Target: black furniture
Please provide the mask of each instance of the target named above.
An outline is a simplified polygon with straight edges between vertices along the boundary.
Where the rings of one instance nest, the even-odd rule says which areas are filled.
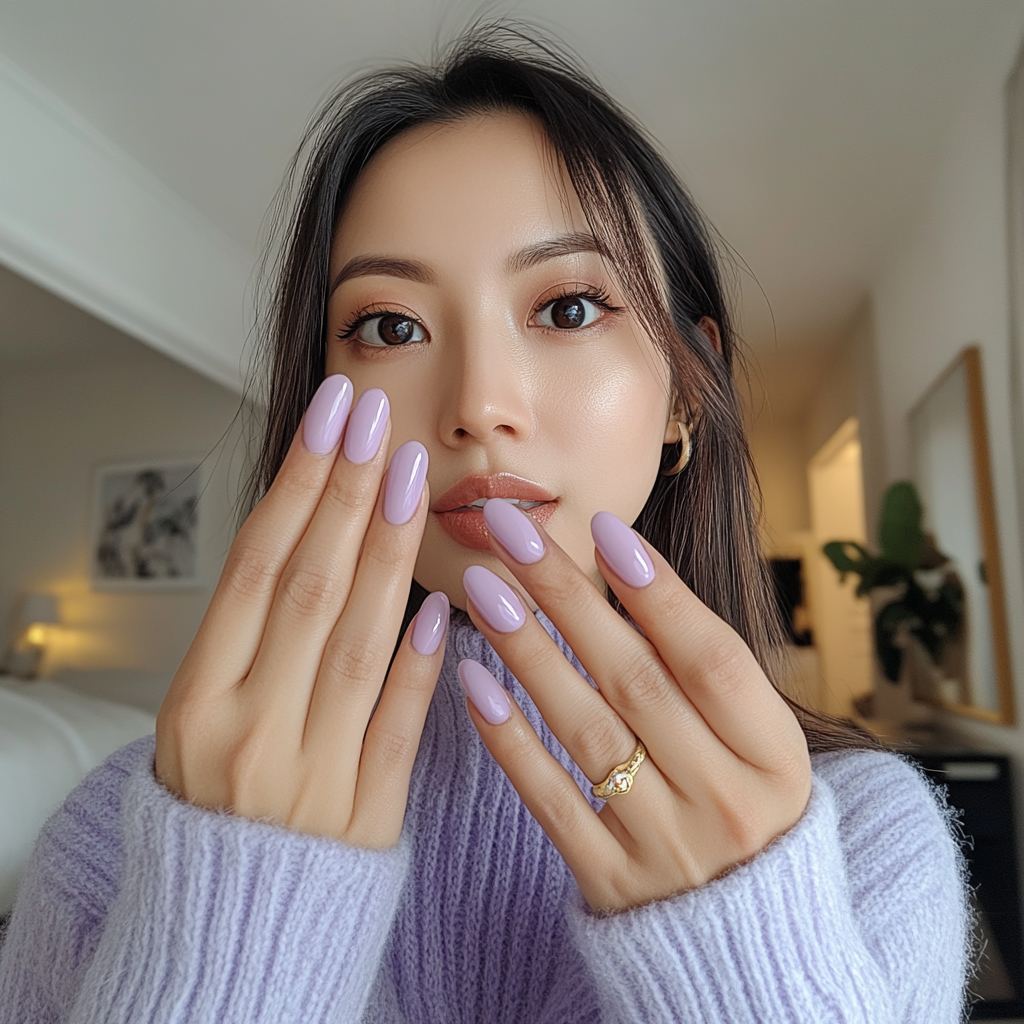
[[[900,752],[918,762],[932,779],[947,788],[950,804],[963,812],[962,824],[974,847],[965,850],[979,911],[979,927],[988,945],[980,963],[980,975],[970,984],[971,992],[980,999],[972,1007],[970,1020],[1024,1018],[1024,966],[1013,805],[1013,787],[1009,757],[973,751],[905,750]]]

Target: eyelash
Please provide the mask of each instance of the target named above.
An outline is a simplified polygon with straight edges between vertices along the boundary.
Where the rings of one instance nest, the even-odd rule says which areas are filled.
[[[531,318],[535,317],[543,310],[562,299],[578,297],[590,302],[607,313],[614,314],[622,311],[623,307],[612,305],[609,300],[609,295],[606,289],[566,289],[546,300],[533,311]],[[412,320],[416,319],[408,314],[392,308],[374,305],[359,311],[338,330],[337,337],[345,341],[351,340],[362,326],[369,321],[384,316],[407,316]],[[570,330],[554,328],[560,333],[574,333]]]
[[[571,298],[582,298],[608,313],[614,314],[622,311],[623,307],[615,306],[610,303],[608,293],[606,289],[595,290],[591,289],[580,290],[576,289],[567,289],[549,298],[534,311],[532,316],[536,316],[543,310],[562,299]],[[554,329],[564,333],[574,333],[566,329]]]

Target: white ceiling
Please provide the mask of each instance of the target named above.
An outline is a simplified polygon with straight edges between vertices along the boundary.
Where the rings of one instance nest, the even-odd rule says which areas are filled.
[[[650,127],[717,228],[756,278],[742,280],[745,333],[764,363],[775,341],[805,368],[834,344],[865,295],[880,261],[912,217],[973,64],[1021,0],[526,0],[486,4],[488,13],[510,13],[551,29],[576,49],[611,90]],[[0,7],[0,50],[255,254],[262,220],[308,115],[332,84],[353,71],[389,58],[422,58],[482,7],[462,0],[180,0],[158,3],[135,0],[5,0]]]

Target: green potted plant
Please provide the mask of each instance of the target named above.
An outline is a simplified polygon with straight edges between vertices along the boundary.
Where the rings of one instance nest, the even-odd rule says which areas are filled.
[[[884,675],[892,684],[899,681],[906,646],[912,639],[918,641],[936,666],[940,665],[946,646],[961,635],[964,610],[964,588],[949,559],[938,550],[933,536],[923,530],[923,508],[914,485],[907,481],[899,481],[889,486],[883,500],[879,530],[880,554],[871,554],[858,542],[847,540],[834,540],[824,544],[823,551],[844,580],[848,573],[860,576],[856,594],[865,597],[878,588],[895,588],[895,596],[879,608],[874,617],[874,645]]]

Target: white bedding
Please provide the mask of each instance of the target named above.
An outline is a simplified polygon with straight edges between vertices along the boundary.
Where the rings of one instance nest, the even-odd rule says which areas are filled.
[[[84,776],[114,751],[139,737],[153,733],[156,718],[143,710],[81,694],[56,682],[41,681],[27,684],[0,677],[0,915],[10,910],[40,827]]]

